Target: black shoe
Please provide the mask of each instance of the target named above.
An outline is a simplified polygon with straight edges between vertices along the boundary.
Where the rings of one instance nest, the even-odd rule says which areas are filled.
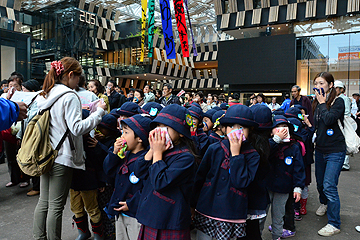
[[[342,167],[341,171],[349,171],[351,169],[343,168]]]

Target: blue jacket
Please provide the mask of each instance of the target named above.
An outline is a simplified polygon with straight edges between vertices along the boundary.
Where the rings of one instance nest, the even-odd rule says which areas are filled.
[[[143,156],[135,162],[135,175],[144,180],[144,184],[138,209],[136,216],[137,220],[142,224],[149,227],[157,229],[163,229],[178,230],[189,229],[191,220],[190,201],[192,187],[195,174],[195,158],[186,147],[175,145],[173,149],[166,151],[163,156],[164,159],[152,164],[152,161],[146,161]]]
[[[285,99],[281,106],[279,107],[284,110],[285,113],[288,109],[289,109],[291,100],[289,99]]]
[[[5,130],[11,127],[11,126],[17,119],[19,115],[19,108],[16,103],[10,101],[2,98],[0,98],[0,131]]]
[[[295,187],[304,188],[305,182],[305,173],[302,155],[298,144],[288,143],[283,143],[277,144],[271,137],[270,141],[271,151],[270,155],[269,160],[271,167],[266,179],[267,187],[270,191],[280,193],[291,193]]]
[[[86,153],[85,166],[85,171],[80,169],[74,169],[74,171],[71,185],[71,189],[78,191],[94,190],[98,188],[106,186],[106,182],[111,182],[106,176],[103,170],[103,162],[108,153],[108,149],[114,144],[115,140],[114,138],[109,138],[105,140],[104,139],[104,143],[98,142],[95,148],[89,148],[86,143],[86,139],[84,139],[84,149]]]
[[[119,202],[126,200],[129,210],[123,213],[131,217],[135,217],[137,210],[143,185],[143,181],[140,179],[138,179],[134,173],[135,169],[135,161],[140,158],[145,154],[146,150],[141,151],[133,155],[130,151],[125,152],[125,157],[126,158],[122,159],[113,153],[113,146],[109,150],[108,154],[104,161],[103,167],[106,174],[110,177],[115,179],[115,189],[110,200],[108,209],[110,215],[118,216],[120,212],[114,210],[114,207],[118,208],[120,207]]]
[[[208,140],[209,145],[214,143],[222,141],[224,139],[226,139],[219,136],[219,135],[213,132],[209,135]]]
[[[197,149],[199,155],[203,156],[205,154],[206,150],[209,145],[208,139],[208,135],[204,132],[202,128],[201,129],[197,129],[196,134],[196,136],[192,136],[192,140],[193,140]]]
[[[247,214],[248,198],[246,189],[254,179],[259,164],[260,156],[252,146],[247,141],[243,142],[240,155],[232,157],[230,150],[229,140],[226,140],[210,145],[196,173],[194,188],[194,198],[192,204],[200,213],[217,218],[238,220],[247,218]]]

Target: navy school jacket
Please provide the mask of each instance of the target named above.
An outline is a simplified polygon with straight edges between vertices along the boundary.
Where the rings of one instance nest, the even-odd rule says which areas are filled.
[[[85,139],[84,140],[84,149],[86,154],[85,165],[85,171],[80,169],[74,169],[72,181],[71,188],[76,191],[81,191],[94,190],[100,187],[104,187],[109,180],[106,176],[103,169],[103,162],[106,157],[108,153],[108,149],[113,145],[116,140],[115,138],[109,138],[105,140],[104,139],[103,143],[99,142],[94,148],[89,148]]]
[[[204,132],[202,128],[201,129],[197,129],[196,134],[196,136],[192,136],[192,140],[193,140],[198,151],[198,154],[202,156],[205,154],[206,150],[209,145],[208,139],[208,135]]]
[[[141,190],[143,186],[143,181],[136,176],[135,172],[135,161],[141,157],[145,154],[146,150],[141,151],[133,155],[130,151],[126,151],[124,160],[117,155],[113,153],[113,146],[109,150],[108,154],[104,161],[104,170],[106,174],[110,177],[115,179],[115,189],[110,200],[108,209],[111,215],[118,216],[120,212],[114,210],[114,207],[118,208],[119,206],[118,202],[126,200],[129,210],[124,212],[123,213],[131,217],[135,217],[139,202],[140,198]]]
[[[283,143],[277,144],[272,138],[269,139],[271,148],[271,153],[269,159],[270,165],[271,165],[269,173],[267,176],[266,181],[267,187],[270,191],[280,193],[291,193],[295,187],[304,188],[305,182],[305,173],[302,155],[299,147],[297,144],[289,143]]]
[[[238,156],[231,157],[229,140],[227,139],[220,142],[210,145],[197,171],[194,185],[192,206],[196,208],[200,213],[217,218],[238,220],[247,218],[247,211],[248,201],[246,189],[253,180],[258,168],[260,157],[254,148],[246,141],[242,143],[241,152]]]
[[[175,145],[173,149],[166,151],[163,156],[164,159],[152,164],[152,161],[146,161],[142,155],[135,163],[135,173],[140,179],[144,180],[144,184],[138,209],[136,216],[137,220],[142,224],[149,227],[157,229],[163,229],[178,230],[189,229],[191,220],[190,201],[192,187],[195,174],[195,158],[186,147]]]
[[[221,137],[217,134],[214,132],[213,132],[211,133],[210,134],[208,138],[209,145],[214,143],[222,141],[222,140],[226,138]]]
[[[314,151],[314,145],[312,142],[313,135],[315,131],[315,130],[314,126],[310,127],[312,128],[306,127],[307,128],[302,130],[305,130],[307,133],[307,137],[305,141],[304,142],[306,149],[306,153],[304,157],[303,156],[304,163],[304,167],[305,167],[313,163],[314,163],[314,159],[313,155]]]

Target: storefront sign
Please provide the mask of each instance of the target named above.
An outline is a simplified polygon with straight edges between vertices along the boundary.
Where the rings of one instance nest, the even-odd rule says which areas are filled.
[[[339,60],[354,59],[359,59],[359,55],[360,56],[359,52],[348,52],[346,53],[338,53],[338,58]]]

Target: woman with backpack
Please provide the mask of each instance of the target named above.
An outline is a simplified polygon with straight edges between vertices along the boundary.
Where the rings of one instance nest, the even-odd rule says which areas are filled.
[[[83,142],[82,135],[89,132],[100,123],[107,107],[105,103],[99,103],[97,110],[86,119],[82,121],[82,110],[80,100],[74,89],[78,84],[82,69],[78,61],[70,57],[66,57],[58,61],[51,62],[51,68],[45,79],[43,86],[43,91],[37,100],[39,110],[50,109],[50,126],[49,133],[51,146],[55,148],[68,129],[69,131],[65,140],[61,146],[50,171],[40,176],[40,197],[34,213],[34,218],[33,233],[35,239],[45,239],[50,240],[61,239],[62,214],[69,190],[71,182],[73,169],[85,169],[85,164],[83,154]]]
[[[343,122],[345,109],[344,101],[341,97],[336,98],[336,91],[334,87],[334,78],[329,72],[321,72],[315,76],[314,81],[316,99],[314,100],[312,105],[314,113],[314,118],[316,133],[315,162],[315,173],[319,195],[321,205],[315,213],[319,216],[323,216],[327,211],[328,220],[328,224],[317,232],[322,236],[331,236],[340,232],[340,201],[337,188],[340,173],[344,162],[346,151],[346,146],[345,139],[338,124],[339,119]]]

